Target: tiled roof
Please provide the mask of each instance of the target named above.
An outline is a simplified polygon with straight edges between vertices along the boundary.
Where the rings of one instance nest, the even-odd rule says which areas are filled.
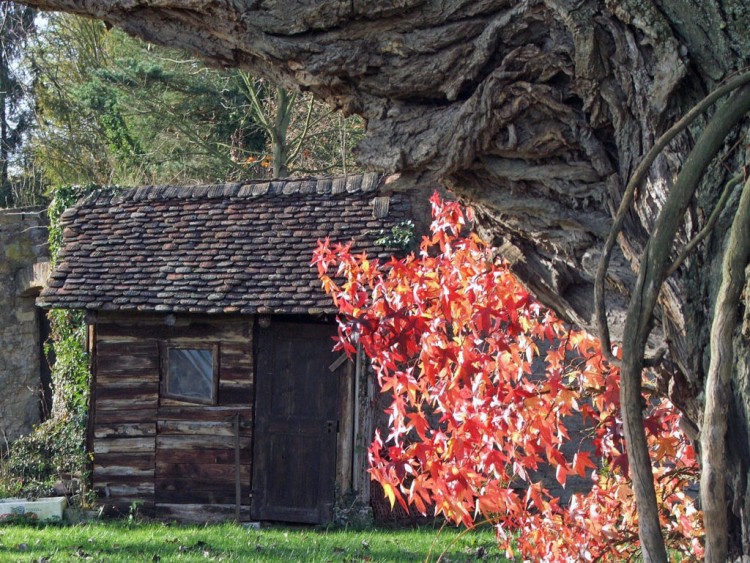
[[[409,217],[409,204],[404,196],[396,194],[386,198],[378,191],[383,180],[376,174],[367,174],[337,178],[292,180],[191,187],[141,187],[118,194],[101,195],[79,204],[63,213],[64,244],[55,269],[37,303],[44,307],[120,311],[144,311],[200,313],[309,313],[333,311],[331,299],[323,293],[315,270],[309,266],[317,240],[327,237],[340,242],[354,241],[354,250],[389,257],[390,251],[374,244],[382,231]]]

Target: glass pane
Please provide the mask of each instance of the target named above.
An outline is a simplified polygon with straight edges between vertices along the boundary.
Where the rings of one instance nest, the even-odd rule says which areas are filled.
[[[195,399],[203,401],[213,401],[213,354],[211,349],[179,349],[171,348],[169,352],[169,370],[167,384],[167,393],[190,399]]]

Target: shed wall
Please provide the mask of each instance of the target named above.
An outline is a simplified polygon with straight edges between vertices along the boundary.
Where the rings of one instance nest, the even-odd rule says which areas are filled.
[[[107,506],[126,512],[134,501],[140,503],[143,510],[165,517],[201,521],[232,518],[235,513],[237,476],[240,481],[241,519],[249,518],[254,386],[253,363],[253,318],[192,316],[174,317],[99,313],[94,327],[95,364],[92,388],[91,445],[94,456],[93,485],[105,498]],[[218,346],[218,396],[216,406],[160,397],[161,358],[168,344],[199,347],[214,344]],[[235,419],[239,416],[239,436],[236,431]],[[239,464],[235,463],[239,441]]]

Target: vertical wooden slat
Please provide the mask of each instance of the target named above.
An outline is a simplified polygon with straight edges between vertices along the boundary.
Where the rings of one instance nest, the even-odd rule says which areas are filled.
[[[355,366],[355,410],[354,417],[355,421],[353,463],[353,488],[360,500],[365,503],[370,503],[370,478],[367,471],[368,467],[367,454],[373,434],[373,417],[372,400],[374,383],[372,377],[368,377],[368,366],[366,358],[360,346],[357,351]]]
[[[91,375],[91,379],[89,383],[88,412],[88,417],[86,423],[86,442],[85,446],[87,452],[93,452],[94,444],[95,421],[96,415],[96,380],[97,376],[96,361],[97,334],[95,324],[88,325],[87,336],[87,351],[89,354],[89,368]],[[93,469],[93,461],[89,455],[87,464],[87,468],[90,474]]]
[[[339,383],[340,418],[337,449],[336,478],[337,490],[343,495],[352,490],[352,476],[354,440],[353,418],[354,402],[354,362],[347,361],[336,370],[336,376],[340,378]]]
[[[240,415],[239,412],[234,415],[235,448],[235,519],[238,524],[240,521],[241,499],[240,452]]]

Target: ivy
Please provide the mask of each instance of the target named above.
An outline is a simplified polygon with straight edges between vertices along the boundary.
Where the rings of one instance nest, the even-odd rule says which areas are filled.
[[[64,310],[53,310],[48,314],[51,330],[50,341],[45,344],[45,351],[48,358],[54,358],[51,367],[54,397],[53,416],[67,418],[85,425],[90,380],[89,359],[86,349],[86,329],[82,311]],[[61,219],[64,211],[81,199],[118,188],[102,188],[94,183],[82,186],[62,186],[55,189],[48,209],[49,225],[49,245],[52,265],[54,266],[62,246],[63,234]]]
[[[381,230],[380,234],[380,238],[375,241],[376,244],[405,251],[412,250],[416,241],[415,226],[412,220],[404,220],[392,227],[390,232],[386,232],[385,230]]]

